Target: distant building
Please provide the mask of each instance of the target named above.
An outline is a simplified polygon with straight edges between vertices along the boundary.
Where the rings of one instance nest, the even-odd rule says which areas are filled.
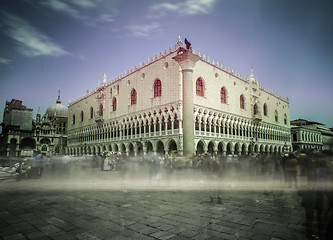
[[[292,142],[293,150],[306,150],[310,149],[319,150],[333,151],[333,133],[332,129],[325,127],[324,124],[303,119],[298,119],[290,122],[291,126]]]
[[[33,109],[30,109],[23,105],[21,100],[12,99],[10,102],[6,100],[6,103],[3,115],[3,122],[1,123],[2,129],[1,153],[5,156],[13,156],[28,155],[32,155],[35,144],[33,140],[32,119]]]
[[[59,93],[58,100],[47,109],[46,114],[42,117],[39,109],[35,120],[32,116],[33,110],[23,105],[21,100],[12,99],[11,102],[6,101],[6,106],[4,112],[3,122],[1,123],[2,127],[2,134],[0,152],[2,156],[31,156],[37,154],[42,154],[46,156],[65,154],[65,148],[67,145],[67,134],[68,116],[67,118],[68,111],[67,107],[61,104],[60,95],[60,90]]]
[[[248,78],[194,51],[183,44],[180,37],[174,48],[162,52],[113,79],[108,81],[105,75],[101,85],[94,90],[69,104],[68,146],[67,151],[70,155],[100,154],[104,151],[118,151],[128,155],[144,155],[150,152],[165,154],[175,151],[187,155],[206,153],[226,155],[231,154],[244,155],[254,153],[278,153],[290,149],[291,145],[289,115],[289,100],[278,95],[266,89],[260,85],[255,77],[252,68]]]

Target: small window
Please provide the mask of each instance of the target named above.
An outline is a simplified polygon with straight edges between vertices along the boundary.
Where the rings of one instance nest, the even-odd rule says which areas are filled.
[[[131,94],[131,105],[132,105],[136,104],[137,96],[136,90],[134,89],[132,89]]]
[[[196,82],[196,95],[199,96],[204,96],[204,86],[202,78],[198,78]]]
[[[100,104],[99,109],[99,116],[103,116],[103,104]]]
[[[75,123],[75,114],[73,114],[72,121],[73,126]]]
[[[267,104],[265,103],[263,107],[264,115],[265,116],[267,116]]]
[[[93,119],[93,107],[91,107],[90,110],[90,119]]]
[[[244,95],[242,95],[244,94],[240,95],[240,108],[243,109],[245,108],[245,104]]]
[[[161,85],[161,81],[158,79],[156,79],[154,83],[154,97],[158,97],[161,96],[162,90]]]
[[[112,101],[112,111],[116,111],[117,107],[117,101],[115,97],[114,97]]]
[[[221,103],[226,103],[227,95],[226,88],[224,87],[222,87],[221,90],[220,94],[221,92]]]

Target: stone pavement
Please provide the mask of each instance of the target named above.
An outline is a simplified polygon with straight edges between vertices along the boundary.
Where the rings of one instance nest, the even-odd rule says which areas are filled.
[[[2,182],[0,188],[0,239],[9,239],[96,239],[124,239],[220,239],[305,239],[304,214],[295,190],[287,189],[278,189],[271,191],[263,190],[225,189],[221,190],[222,204],[213,203],[209,202],[210,190],[180,190],[142,189],[138,190],[96,189],[73,189],[60,187],[48,190],[40,188],[4,188],[5,182]],[[39,180],[27,180],[31,186]],[[15,186],[14,182],[9,186]]]

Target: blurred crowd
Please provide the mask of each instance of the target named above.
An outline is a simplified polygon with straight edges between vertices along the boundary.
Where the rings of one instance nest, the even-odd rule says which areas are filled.
[[[38,155],[34,157],[22,159],[11,166],[1,168],[15,172],[18,180],[22,180],[26,178],[38,178],[45,174],[61,176],[68,175],[75,169],[79,169],[88,172],[94,169],[94,173],[117,171],[124,179],[126,175],[131,175],[133,170],[146,172],[151,183],[157,182],[161,179],[169,179],[181,176],[187,171],[191,171],[195,177],[207,183],[222,182],[231,176],[237,178],[245,175],[253,179],[265,177],[265,180],[273,179],[279,176],[286,190],[291,189],[297,192],[306,217],[305,222],[307,239],[333,239],[333,193],[332,189],[333,171],[333,155],[328,153],[308,151],[297,151],[292,153],[278,154],[253,154],[246,156],[229,155],[225,156],[205,153],[189,157],[179,156],[175,150],[168,155],[151,154],[137,157],[129,157],[117,152],[105,152],[100,156],[54,156],[49,158]],[[223,196],[222,190],[214,189],[210,192],[209,201],[222,204]]]

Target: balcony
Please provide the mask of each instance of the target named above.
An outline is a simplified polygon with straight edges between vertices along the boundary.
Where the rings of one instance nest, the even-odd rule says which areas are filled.
[[[98,123],[105,121],[104,120],[103,115],[98,115],[96,116],[95,117],[95,122]]]
[[[262,118],[261,114],[257,113],[255,115],[254,113],[252,117],[255,122],[258,122],[262,120]]]

